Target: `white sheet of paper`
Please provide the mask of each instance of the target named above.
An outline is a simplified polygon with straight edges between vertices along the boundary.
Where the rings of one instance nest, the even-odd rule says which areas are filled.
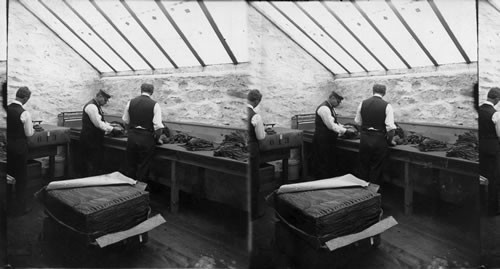
[[[332,239],[326,242],[326,245],[330,251],[346,246],[363,239],[379,234],[392,227],[398,224],[396,220],[391,216],[378,222],[366,229],[358,233],[346,235]]]
[[[127,238],[147,232],[153,229],[166,222],[164,218],[159,214],[154,216],[127,230],[109,234],[100,237],[96,239],[97,244],[102,248],[109,245],[116,243]]]
[[[67,180],[57,181],[53,181],[48,184],[46,188],[47,191],[51,190],[73,188],[95,186],[117,185],[124,184],[135,185],[136,181],[124,175],[119,172],[113,172],[113,173],[84,178]]]
[[[282,185],[277,191],[277,195],[278,194],[293,192],[309,191],[313,190],[328,189],[348,187],[353,187],[357,186],[362,187],[367,187],[370,183],[365,181],[358,178],[351,174],[347,174],[342,176],[326,179],[312,181],[299,183]]]

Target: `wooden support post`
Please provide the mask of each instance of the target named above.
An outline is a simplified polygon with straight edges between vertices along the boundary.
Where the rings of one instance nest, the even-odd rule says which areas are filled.
[[[178,212],[179,202],[179,192],[176,174],[176,161],[172,159],[171,164],[171,200],[170,205],[171,209],[171,213],[176,213]]]
[[[405,190],[404,197],[404,211],[405,215],[411,215],[413,212],[413,182],[410,176],[409,170],[410,168],[410,163],[408,162],[404,162],[404,192]]]

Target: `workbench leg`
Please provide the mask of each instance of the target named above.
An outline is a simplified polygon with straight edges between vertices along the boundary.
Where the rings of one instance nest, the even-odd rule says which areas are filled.
[[[440,212],[440,186],[439,179],[440,173],[439,169],[433,168],[432,169],[432,186],[433,192],[432,190],[433,196],[433,206],[432,210],[435,216],[436,215]]]
[[[194,200],[197,202],[202,202],[200,201],[204,198],[205,190],[205,185],[204,187],[205,181],[205,168],[201,167],[198,167],[197,170],[197,180],[195,184],[193,192]]]
[[[176,213],[178,212],[179,200],[179,192],[177,180],[176,175],[176,161],[171,160],[171,200],[170,205],[171,209],[171,213]]]
[[[55,176],[55,155],[50,155],[49,158],[49,182],[54,180]]]
[[[64,172],[64,176],[66,180],[69,176],[70,166],[70,156],[69,143],[68,143],[64,145],[65,155]]]
[[[283,159],[282,162],[282,180],[281,185],[286,184],[288,180],[288,159]]]
[[[413,211],[413,182],[411,179],[409,171],[410,167],[410,163],[405,161],[404,166],[404,192],[405,190],[404,197],[404,211],[405,215],[411,215]]]
[[[308,170],[307,161],[305,157],[304,143],[303,145],[303,142],[300,149],[301,151],[301,162],[302,166],[301,177],[300,181],[306,181],[308,176]]]

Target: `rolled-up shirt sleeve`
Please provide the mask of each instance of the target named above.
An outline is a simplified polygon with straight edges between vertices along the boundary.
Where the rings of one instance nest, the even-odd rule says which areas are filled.
[[[355,119],[354,119],[356,124],[360,126],[362,125],[362,121],[361,112],[362,104],[361,102],[358,106],[356,113]]]
[[[386,130],[387,132],[393,130],[394,130],[397,128],[394,121],[394,114],[392,106],[389,104],[387,104],[386,109],[386,116],[385,120]]]
[[[127,124],[131,123],[130,122],[129,111],[130,102],[131,101],[127,102],[122,118],[123,121]]]
[[[94,104],[90,104],[86,106],[85,111],[89,117],[94,126],[102,130],[106,133],[110,133],[113,129],[113,125],[112,127],[109,123],[103,121],[101,115],[99,114],[97,106],[96,107]]]
[[[20,116],[20,119],[23,124],[25,135],[28,137],[32,136],[34,133],[34,131],[32,119],[30,114],[28,111],[24,111]]]
[[[154,130],[158,130],[159,129],[164,128],[164,126],[162,122],[162,112],[160,107],[158,103],[156,103],[154,107],[154,111],[153,122]],[[128,109],[127,110],[128,112]]]
[[[265,130],[261,116],[258,114],[256,114],[252,117],[251,122],[254,127],[257,139],[259,140],[263,140],[264,139],[266,135]]]
[[[499,112],[495,112],[492,117],[492,120],[495,125],[496,132],[497,134],[497,136],[500,140],[500,114]]]
[[[321,118],[323,122],[327,127],[329,129],[339,134],[339,135],[343,135],[346,131],[346,128],[339,124],[335,123],[335,119],[334,118],[331,114],[331,112],[329,108],[325,106],[321,106],[318,110],[318,114]]]

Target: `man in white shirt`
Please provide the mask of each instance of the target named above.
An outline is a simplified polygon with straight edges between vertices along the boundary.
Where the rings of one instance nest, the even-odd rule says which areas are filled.
[[[317,179],[321,179],[334,177],[338,175],[336,148],[337,137],[343,135],[347,130],[343,125],[338,122],[337,115],[334,107],[338,107],[344,98],[334,91],[332,91],[327,99],[317,107],[315,114],[315,132],[313,138],[314,164],[314,174]]]
[[[111,96],[101,89],[95,96],[96,97],[91,100],[83,107],[82,120],[82,128],[80,136],[81,155],[83,163],[83,176],[94,176],[102,173],[103,155],[103,142],[104,136],[112,131],[113,127],[103,119],[103,113],[102,108],[108,101]]]
[[[392,141],[395,133],[396,126],[394,122],[394,115],[392,106],[387,102],[383,98],[386,92],[386,85],[376,84],[373,87],[373,96],[363,101],[358,107],[355,119],[356,123],[361,126],[360,147],[359,151],[360,157],[360,176],[362,179],[373,183],[380,184],[383,169],[388,152],[388,145],[395,145]]]
[[[23,108],[30,98],[32,92],[26,87],[20,87],[16,93],[16,99],[8,106],[7,113],[7,160],[7,173],[16,179],[15,190],[15,200],[12,199],[12,185],[8,184],[7,195],[7,200],[8,210],[11,215],[16,216],[23,215],[29,212],[27,205],[26,189],[28,148],[27,138],[34,134],[33,124],[30,113]]]
[[[154,85],[146,83],[141,85],[141,95],[133,99],[127,103],[122,119],[129,127],[126,152],[127,156],[127,169],[126,175],[140,181],[147,181],[149,173],[150,163],[154,154],[156,143],[155,137],[159,137],[164,127],[162,120],[162,113],[159,104],[150,98],[154,91]]]
[[[500,88],[495,87],[490,89],[487,95],[487,101],[480,106],[478,112],[479,116],[478,120],[479,124],[479,146],[480,168],[480,174],[488,179],[488,215],[496,215],[499,213],[498,206],[498,185],[500,182],[500,132],[500,113],[494,108],[500,100]]]

